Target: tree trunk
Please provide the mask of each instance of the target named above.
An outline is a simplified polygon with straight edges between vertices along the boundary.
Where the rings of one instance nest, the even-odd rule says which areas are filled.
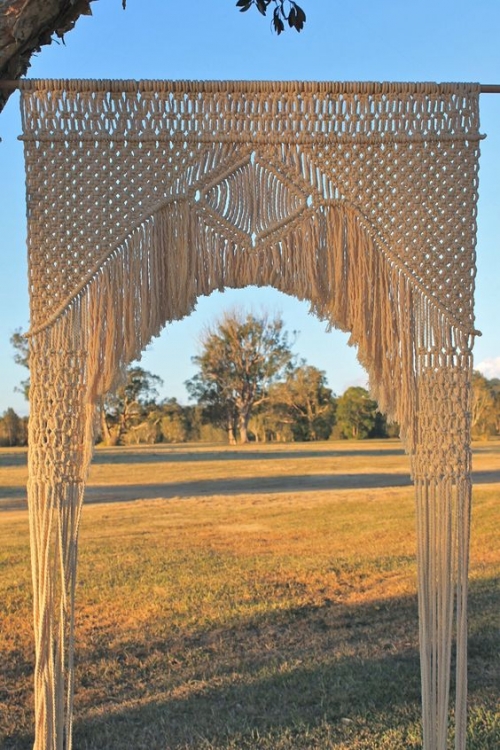
[[[249,414],[243,413],[238,414],[238,421],[239,441],[241,444],[245,444],[249,442],[248,437],[248,430]]]
[[[93,0],[11,0],[13,1],[0,3],[0,79],[16,80],[26,73],[29,67],[31,56],[40,50],[41,46],[51,44],[53,35],[62,38],[64,34],[72,29],[80,15],[91,15],[90,4]],[[0,112],[11,92],[0,89]]]
[[[102,440],[105,445],[109,447],[112,446],[116,446],[118,442],[119,430],[113,430],[109,425],[107,421],[104,405],[101,405],[100,410],[100,421]]]

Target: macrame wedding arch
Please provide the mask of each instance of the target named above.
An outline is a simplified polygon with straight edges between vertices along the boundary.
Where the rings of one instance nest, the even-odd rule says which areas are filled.
[[[416,491],[419,606],[424,750],[446,750],[451,658],[455,619],[457,663],[455,710],[455,750],[466,748],[466,602],[470,501],[470,391],[474,329],[473,300],[479,136],[477,84],[103,81],[25,81],[22,85],[22,113],[26,163],[29,241],[31,408],[29,454],[29,506],[34,593],[36,750],[71,750],[74,602],[79,522],[88,467],[92,455],[95,403],[119,381],[121,371],[168,322],[189,314],[199,296],[228,286],[269,285],[308,301],[317,316],[350,333],[381,409],[398,422],[412,465]]]

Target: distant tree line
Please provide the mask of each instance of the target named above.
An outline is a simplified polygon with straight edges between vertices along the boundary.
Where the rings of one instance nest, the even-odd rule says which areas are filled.
[[[334,395],[328,385],[325,373],[292,353],[297,334],[286,332],[281,316],[256,315],[233,310],[204,330],[200,338],[199,352],[192,358],[198,372],[185,383],[193,405],[182,405],[174,398],[160,399],[161,378],[136,365],[128,367],[123,385],[101,401],[98,441],[106,445],[118,445],[193,442],[236,442],[309,441],[336,439],[358,439],[395,437],[400,433],[397,425],[388,423],[367,391],[359,386],[350,387],[340,396]],[[476,371],[473,376],[473,392],[471,417],[473,439],[486,439],[500,435],[500,379],[488,379]],[[27,445],[27,418],[19,416],[9,407],[0,418],[0,446]],[[28,367],[28,351],[25,339],[16,331],[11,339],[17,363]],[[25,379],[19,389],[28,397],[30,379]]]
[[[27,445],[28,429],[28,417],[20,417],[13,408],[8,408],[0,418],[0,447],[4,447],[23,446]]]
[[[472,406],[471,413],[472,435],[474,439],[482,440],[497,436],[500,436],[500,378],[488,379],[478,371],[473,372],[472,391]]]

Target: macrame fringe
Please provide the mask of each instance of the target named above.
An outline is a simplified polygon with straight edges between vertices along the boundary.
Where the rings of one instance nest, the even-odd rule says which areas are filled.
[[[470,338],[458,332],[441,309],[420,291],[409,271],[375,240],[365,220],[353,208],[332,200],[317,208],[306,206],[274,241],[272,232],[258,250],[228,236],[195,200],[173,199],[136,227],[108,257],[65,311],[50,325],[31,338],[32,406],[29,501],[33,560],[34,612],[36,639],[36,750],[70,750],[73,694],[74,600],[79,523],[85,482],[92,450],[95,406],[103,395],[117,386],[121,374],[168,321],[184,317],[194,309],[198,297],[223,288],[267,284],[311,302],[312,311],[331,325],[351,332],[350,343],[357,346],[359,359],[369,373],[371,389],[382,410],[398,422],[412,460],[417,496],[420,632],[425,750],[446,750],[455,588],[458,584],[456,750],[465,749],[466,693],[466,608],[470,474],[468,409],[471,371]]]

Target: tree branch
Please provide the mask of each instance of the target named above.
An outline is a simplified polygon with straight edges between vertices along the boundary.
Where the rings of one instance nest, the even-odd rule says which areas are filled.
[[[65,34],[74,28],[76,22],[81,15],[92,15],[90,4],[93,0],[14,0],[0,5],[0,80],[17,80],[27,72],[33,54],[40,51],[42,46],[51,44],[55,36],[63,40]],[[5,89],[0,89],[0,112],[12,92]]]

